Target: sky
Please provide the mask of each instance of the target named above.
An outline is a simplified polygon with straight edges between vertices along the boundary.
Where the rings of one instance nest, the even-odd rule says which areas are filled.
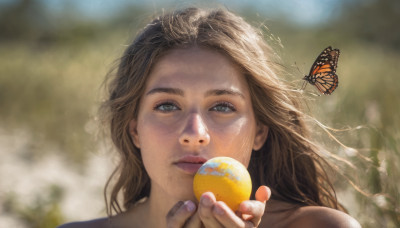
[[[52,10],[56,11],[62,9],[66,6],[72,6],[84,14],[90,17],[97,17],[110,16],[118,12],[118,10],[129,4],[145,4],[157,10],[158,10],[164,7],[178,7],[184,5],[197,4],[203,2],[203,5],[207,5],[211,2],[226,6],[231,9],[235,10],[241,7],[249,6],[256,10],[259,14],[263,14],[272,18],[278,16],[284,16],[293,22],[303,25],[315,25],[335,17],[338,12],[338,7],[343,0],[212,0],[201,1],[189,0],[39,0],[42,2]],[[0,4],[11,4],[19,0],[0,0]]]

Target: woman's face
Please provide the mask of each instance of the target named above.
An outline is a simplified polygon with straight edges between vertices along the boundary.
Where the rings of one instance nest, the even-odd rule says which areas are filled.
[[[253,149],[259,150],[267,138],[267,127],[257,125],[254,115],[248,86],[244,77],[236,66],[227,58],[217,52],[206,49],[196,48],[177,49],[170,52],[156,63],[149,77],[139,108],[138,119],[130,121],[130,131],[134,144],[140,149],[145,168],[151,179],[152,193],[159,192],[183,199],[194,199],[192,187],[193,177],[197,170],[206,160],[218,156],[228,156],[238,160],[247,166]]]

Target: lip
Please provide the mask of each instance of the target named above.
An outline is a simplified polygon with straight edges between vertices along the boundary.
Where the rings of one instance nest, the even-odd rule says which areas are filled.
[[[176,162],[173,164],[175,165],[180,169],[186,173],[193,175],[197,172],[197,171],[207,160],[207,159],[201,156],[185,156],[181,158]]]

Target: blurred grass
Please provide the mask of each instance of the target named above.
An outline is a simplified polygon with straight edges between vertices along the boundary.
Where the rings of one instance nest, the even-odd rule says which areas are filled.
[[[49,186],[49,195],[37,195],[34,204],[30,205],[26,205],[23,203],[21,203],[17,196],[12,194],[7,196],[3,206],[5,213],[17,214],[21,222],[25,223],[28,227],[37,228],[53,228],[57,226],[65,221],[65,217],[62,212],[59,203],[61,199],[62,195],[62,190],[57,186]]]
[[[77,46],[73,45],[51,45],[47,46],[41,45],[36,46],[22,43],[11,43],[0,45],[0,94],[0,101],[1,107],[0,114],[2,118],[1,125],[12,128],[27,127],[33,133],[34,141],[40,142],[43,140],[47,142],[54,142],[64,151],[68,151],[68,157],[76,162],[83,161],[89,143],[91,130],[89,125],[94,117],[99,101],[100,86],[115,56],[109,56],[117,53],[112,49],[118,47],[113,38],[109,36],[101,42],[88,41]],[[41,153],[41,149],[37,148],[36,153]]]
[[[400,104],[398,100],[400,96],[400,50],[395,39],[369,38],[363,39],[363,31],[348,29],[358,24],[353,20],[346,28],[343,21],[339,21],[329,27],[303,28],[272,19],[265,24],[271,29],[273,37],[279,37],[283,46],[279,51],[291,74],[288,78],[301,88],[303,75],[308,73],[309,69],[315,58],[326,46],[330,45],[341,50],[338,69],[339,81],[339,88],[330,96],[310,96],[310,112],[323,123],[333,128],[349,130],[332,133],[344,144],[357,150],[351,150],[323,137],[317,132],[316,136],[329,146],[329,150],[354,163],[354,168],[331,159],[341,170],[336,176],[335,184],[339,190],[339,196],[344,196],[343,204],[348,207],[350,214],[358,219],[364,227],[400,227],[400,171],[398,165],[400,161]],[[150,15],[149,11],[135,7],[129,15],[129,9],[114,20],[100,22],[78,21],[58,28],[53,24],[52,29],[41,34],[37,31],[26,39],[21,35],[16,38],[4,38],[0,45],[0,129],[24,129],[32,134],[31,146],[27,152],[27,157],[38,157],[57,152],[66,159],[73,169],[84,167],[89,153],[96,150],[95,131],[95,115],[102,95],[100,87],[105,75],[123,50],[124,46],[133,35],[144,17],[139,15]],[[58,209],[62,196],[53,198],[48,202],[40,201],[35,205],[16,205],[16,201],[10,200],[6,201],[9,208],[27,223],[38,224],[33,215],[41,211],[43,221],[47,219],[56,219],[51,224],[63,222],[64,217]],[[249,21],[262,21],[263,16],[255,17],[250,8],[244,10]],[[307,85],[305,93],[316,95],[317,91],[313,86]],[[390,31],[381,35],[396,37],[399,31]],[[354,183],[361,191],[350,186],[348,180]],[[108,26],[100,26],[101,22]]]
[[[335,185],[338,191],[339,199],[347,208],[350,214],[357,218],[364,227],[400,227],[400,169],[398,165],[400,161],[400,108],[400,82],[398,78],[400,70],[400,52],[376,44],[350,38],[343,40],[334,40],[332,46],[341,50],[337,72],[339,76],[339,86],[332,95],[316,97],[310,94],[309,107],[311,112],[321,123],[340,131],[330,131],[341,143],[352,148],[344,147],[331,139],[327,139],[327,135],[319,130],[316,134],[316,138],[320,138],[330,151],[350,161],[355,167],[351,167],[330,157],[331,162],[341,170],[336,175]],[[323,48],[329,45],[326,41],[332,40],[333,34],[329,33],[331,38],[321,39],[314,35],[310,35],[307,42],[298,47],[298,40],[295,36],[283,41],[286,45],[286,51],[293,50],[286,58],[289,64],[296,64],[292,70],[294,77],[301,77],[299,70],[306,74],[315,58]],[[317,90],[313,86],[307,85],[306,91],[311,94],[318,94]],[[347,183],[355,183],[356,189]],[[299,89],[303,82],[298,82]],[[295,59],[303,61],[294,63]],[[326,42],[321,44],[321,40]]]

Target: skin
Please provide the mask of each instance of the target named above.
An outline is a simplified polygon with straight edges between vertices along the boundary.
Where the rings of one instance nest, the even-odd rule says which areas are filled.
[[[130,128],[133,141],[141,151],[144,164],[151,180],[151,192],[148,200],[149,212],[153,218],[164,218],[160,220],[152,220],[148,227],[182,227],[185,223],[189,227],[199,227],[203,223],[206,227],[239,226],[244,227],[245,222],[232,211],[222,202],[216,202],[214,195],[210,193],[206,193],[201,197],[200,204],[196,205],[192,187],[194,174],[176,164],[183,159],[197,157],[207,160],[217,156],[228,156],[236,159],[247,166],[253,149],[260,149],[266,139],[268,130],[266,126],[257,125],[254,115],[247,83],[237,67],[221,54],[209,50],[196,48],[174,50],[160,60],[155,66],[149,77],[143,97],[140,104],[138,118],[130,122]],[[244,204],[243,209],[249,209],[248,213],[253,215],[252,222],[258,224],[264,211],[265,206],[262,202],[252,201],[248,205]],[[163,220],[167,215],[167,221]]]
[[[182,165],[179,161],[196,158],[208,159],[218,156],[229,156],[248,166],[252,150],[258,150],[264,144],[268,134],[268,127],[257,123],[254,115],[247,83],[238,68],[224,56],[214,51],[194,47],[189,49],[181,49],[173,50],[156,63],[148,79],[144,95],[141,99],[138,118],[130,121],[130,134],[135,145],[140,148],[145,168],[151,179],[151,190],[149,198],[121,214],[115,216],[110,220],[106,218],[64,225],[60,228],[99,227],[247,227],[340,227],[359,228],[358,222],[346,214],[333,209],[322,207],[303,207],[295,210],[283,211],[294,206],[281,201],[269,200],[271,192],[267,186],[260,186],[256,193],[256,199],[242,202],[237,212],[233,212],[225,203],[216,201],[212,192],[205,192],[198,203],[194,196],[192,186],[194,174],[191,166]]]

